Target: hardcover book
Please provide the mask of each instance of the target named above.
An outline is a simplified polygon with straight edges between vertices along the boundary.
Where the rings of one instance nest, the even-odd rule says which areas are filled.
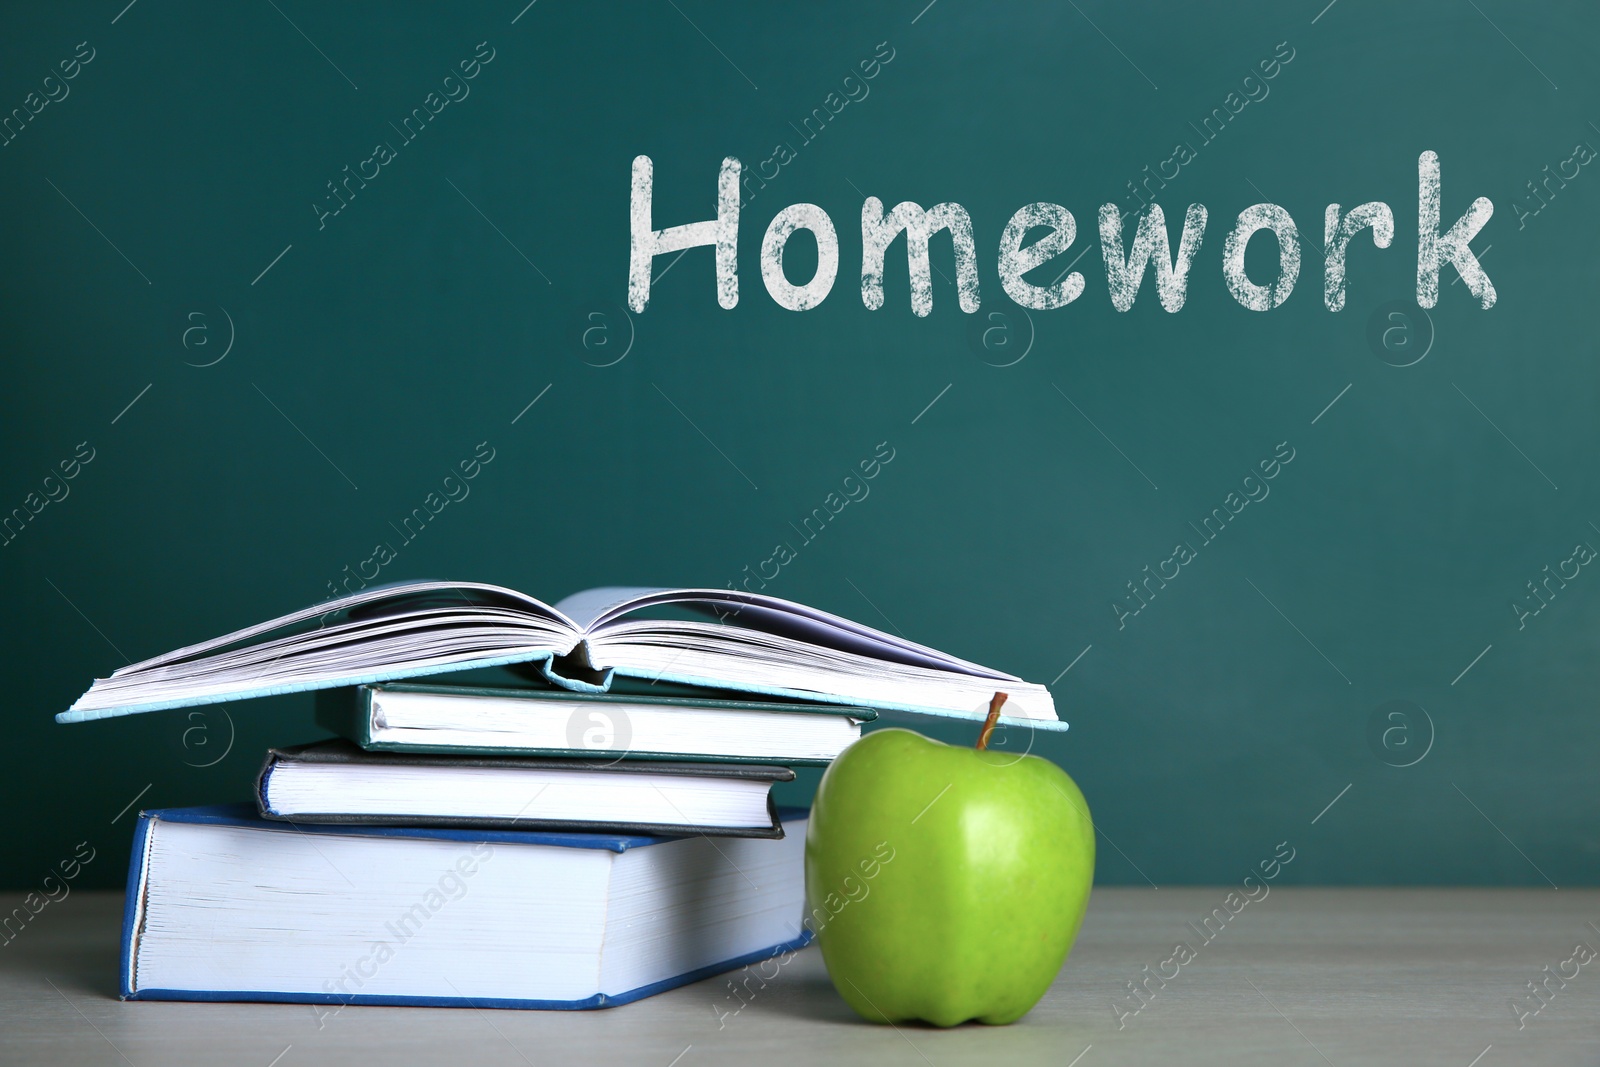
[[[765,762],[786,765],[825,765],[860,736],[862,723],[878,718],[874,709],[831,705],[763,703],[695,698],[573,694],[565,690],[489,688],[428,684],[390,683],[318,691],[317,722],[369,750],[419,753],[599,757],[611,756],[632,759]]]
[[[982,720],[995,691],[1008,693],[1006,723],[1064,730],[1046,688],[813,608],[771,596],[717,589],[599,588],[576,594],[552,606],[508,588],[482,584],[418,581],[368,589],[122,668],[95,683],[56,721],[71,722],[243,698],[394,680],[495,665],[534,664],[549,682],[576,692],[604,693],[617,675],[815,701]],[[710,621],[660,617],[666,609],[691,609]]]
[[[370,752],[342,739],[269,751],[256,787],[261,816],[301,824],[373,824],[393,826],[445,826],[572,830],[637,834],[706,834],[781,838],[783,831],[769,793],[774,782],[794,780],[794,771],[783,767],[736,763],[659,762]]]
[[[771,840],[504,831],[303,826],[263,821],[243,806],[142,811],[136,827],[124,923],[121,992],[124,999],[283,1002],[575,1009],[617,1005],[798,948],[810,939],[802,923],[805,811],[784,811],[787,837]]]

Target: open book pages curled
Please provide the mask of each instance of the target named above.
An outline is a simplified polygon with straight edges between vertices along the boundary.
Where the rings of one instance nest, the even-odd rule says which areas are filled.
[[[261,696],[403,679],[497,665],[532,664],[552,683],[577,692],[605,692],[618,676],[822,702],[982,720],[994,691],[1009,694],[1001,722],[1063,730],[1047,688],[822,611],[779,598],[724,589],[602,588],[578,593],[552,606],[509,588],[469,582],[413,581],[368,589],[121,668],[94,683],[57,721],[72,722]],[[706,621],[651,617],[663,607],[691,608]]]

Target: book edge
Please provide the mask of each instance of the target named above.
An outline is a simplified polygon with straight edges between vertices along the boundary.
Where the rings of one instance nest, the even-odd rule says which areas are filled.
[[[620,704],[631,703],[709,711],[787,713],[854,717],[864,722],[876,721],[878,710],[865,705],[848,703],[780,703],[716,697],[657,696],[607,692],[585,695],[584,702]],[[386,691],[469,698],[487,697],[493,698],[572,701],[574,691],[566,688],[554,689],[466,686],[409,682],[375,682],[355,686],[369,694],[362,698],[360,707],[370,707],[371,698]],[[724,692],[738,692],[720,685],[715,688]],[[624,677],[643,677],[620,671]]]
[[[613,995],[601,992],[578,1000],[528,1000],[512,998],[443,997],[370,994],[287,993],[274,991],[144,989],[123,999],[140,1001],[236,1002],[295,1003],[364,1006],[470,1007],[533,1010],[586,1010],[620,1006],[806,947],[814,940],[811,931],[803,931],[800,937]]]
[[[698,835],[680,832],[667,835],[649,835],[564,831],[506,830],[483,827],[400,827],[389,824],[345,825],[307,824],[302,829],[295,821],[262,819],[249,804],[164,808],[141,813],[142,817],[191,824],[227,825],[268,832],[291,832],[389,838],[457,841],[597,850],[620,853],[632,848],[647,847]],[[809,809],[784,805],[777,808],[779,825],[808,817]],[[529,840],[529,836],[557,837],[563,840]]]

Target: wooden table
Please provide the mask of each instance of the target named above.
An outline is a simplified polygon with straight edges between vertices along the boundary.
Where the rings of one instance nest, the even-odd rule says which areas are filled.
[[[1190,927],[1222,904],[1226,888],[1096,889],[1080,941],[1051,991],[1029,1016],[1011,1027],[892,1028],[861,1023],[834,993],[815,949],[802,953],[738,1012],[724,979],[713,979],[624,1007],[597,1012],[523,1012],[464,1009],[347,1008],[321,1026],[309,1005],[122,1003],[115,996],[121,894],[78,892],[43,912],[0,952],[0,1064],[299,1067],[315,1064],[561,1065],[586,1063],[689,1067],[710,1063],[925,1064],[1196,1065],[1440,1064],[1449,1067],[1600,1063],[1600,958],[1580,969],[1519,1026],[1510,1005],[1529,996],[1525,983],[1565,967],[1578,941],[1600,949],[1600,890],[1358,889],[1272,889],[1268,897],[1245,907],[1208,944]],[[1161,969],[1180,940],[1196,953],[1136,1014],[1125,983]]]

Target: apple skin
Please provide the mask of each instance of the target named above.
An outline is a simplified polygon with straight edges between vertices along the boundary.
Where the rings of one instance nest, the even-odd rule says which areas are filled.
[[[973,1019],[989,1024],[1009,1024],[1027,1013],[1053,983],[1079,931],[1093,883],[1095,832],[1082,793],[1063,769],[1040,757],[950,746],[901,728],[870,732],[843,752],[825,772],[813,802],[805,850],[808,926],[816,933],[830,978],[841,995],[862,1017],[875,1022],[923,1021],[946,1028]]]

